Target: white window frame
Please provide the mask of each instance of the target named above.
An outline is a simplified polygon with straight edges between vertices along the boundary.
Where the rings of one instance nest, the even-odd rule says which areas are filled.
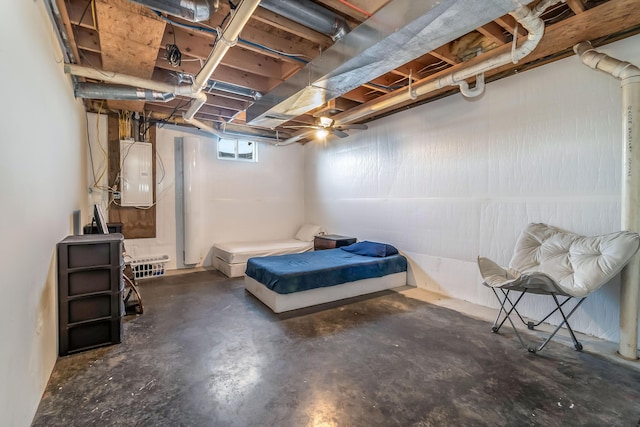
[[[258,162],[258,144],[254,141],[242,139],[232,138],[219,138],[217,144],[217,158],[221,160],[225,160],[247,162]],[[239,142],[246,142],[252,144],[253,148],[253,155],[251,159],[239,157],[238,148]],[[223,141],[229,141],[234,143],[234,157],[226,157],[220,156],[221,151],[220,148],[220,143]]]

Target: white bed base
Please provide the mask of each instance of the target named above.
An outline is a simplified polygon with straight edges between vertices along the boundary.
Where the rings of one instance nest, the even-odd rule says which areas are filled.
[[[284,240],[245,242],[230,242],[218,243],[213,246],[212,265],[228,277],[232,278],[244,276],[248,259],[254,257],[268,256],[300,253],[309,251],[313,249],[313,242],[294,239],[282,239]]]
[[[213,255],[212,260],[213,267],[220,271],[229,278],[241,277],[245,274],[247,264],[246,262],[233,264],[228,263],[221,259]]]
[[[270,308],[273,312],[278,313],[344,299],[390,289],[403,286],[407,284],[407,272],[399,272],[376,278],[365,279],[333,286],[312,289],[295,293],[285,294],[280,294],[273,291],[251,277],[245,276],[245,288],[252,294]]]

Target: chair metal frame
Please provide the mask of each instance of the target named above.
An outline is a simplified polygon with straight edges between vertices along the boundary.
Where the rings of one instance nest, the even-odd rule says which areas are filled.
[[[523,347],[527,349],[530,353],[536,353],[542,351],[559,330],[565,325],[574,343],[574,348],[578,351],[583,351],[583,346],[578,340],[568,320],[587,297],[580,298],[580,299],[567,315],[562,309],[563,306],[575,297],[565,295],[561,295],[566,297],[565,301],[560,302],[556,293],[549,293],[557,306],[541,320],[537,322],[526,321],[516,308],[518,304],[527,293],[527,289],[523,290],[514,303],[509,297],[510,290],[506,290],[499,288],[503,295],[502,299],[495,288],[491,287],[491,289],[501,305],[496,318],[491,329],[493,333],[498,333],[503,324],[508,320]],[[554,330],[544,341],[538,348],[526,344],[516,327],[510,316],[514,311],[521,321],[529,330],[533,330],[556,312],[559,312],[564,320],[558,324]],[[505,306],[508,302],[510,306],[509,309]],[[504,313],[504,317],[500,320],[502,313]]]

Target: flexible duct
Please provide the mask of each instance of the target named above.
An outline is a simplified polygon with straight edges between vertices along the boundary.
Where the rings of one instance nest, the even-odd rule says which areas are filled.
[[[640,232],[640,68],[628,62],[619,60],[602,53],[596,51],[589,42],[583,42],[574,46],[574,50],[584,64],[595,70],[599,70],[609,74],[621,81],[622,91],[623,115],[622,119],[623,131],[623,147],[624,151],[623,162],[621,224],[623,230]],[[620,311],[620,331],[619,354],[628,359],[634,360],[638,358],[637,352],[638,346],[638,326],[640,287],[640,253],[637,253],[622,271],[621,276]]]
[[[339,40],[347,34],[350,30],[344,18],[323,7],[316,4],[308,0],[262,0],[260,6],[272,12],[283,16],[291,20],[321,33],[327,34],[335,41]]]
[[[154,10],[160,11],[171,15],[183,18],[192,22],[199,22],[208,20],[218,8],[219,4],[219,0],[132,0],[132,2],[140,4]]]
[[[80,98],[84,98],[110,100],[141,100],[167,102],[175,99],[175,94],[168,92],[161,92],[148,89],[141,89],[124,86],[117,86],[94,83],[77,83],[74,90],[75,97]]]

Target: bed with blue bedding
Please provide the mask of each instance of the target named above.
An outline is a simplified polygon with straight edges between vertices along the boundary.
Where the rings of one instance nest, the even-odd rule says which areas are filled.
[[[338,300],[406,285],[407,260],[393,246],[375,242],[360,242],[349,246],[340,248],[295,254],[254,258],[248,260],[245,275],[245,288],[277,313],[332,301]]]

